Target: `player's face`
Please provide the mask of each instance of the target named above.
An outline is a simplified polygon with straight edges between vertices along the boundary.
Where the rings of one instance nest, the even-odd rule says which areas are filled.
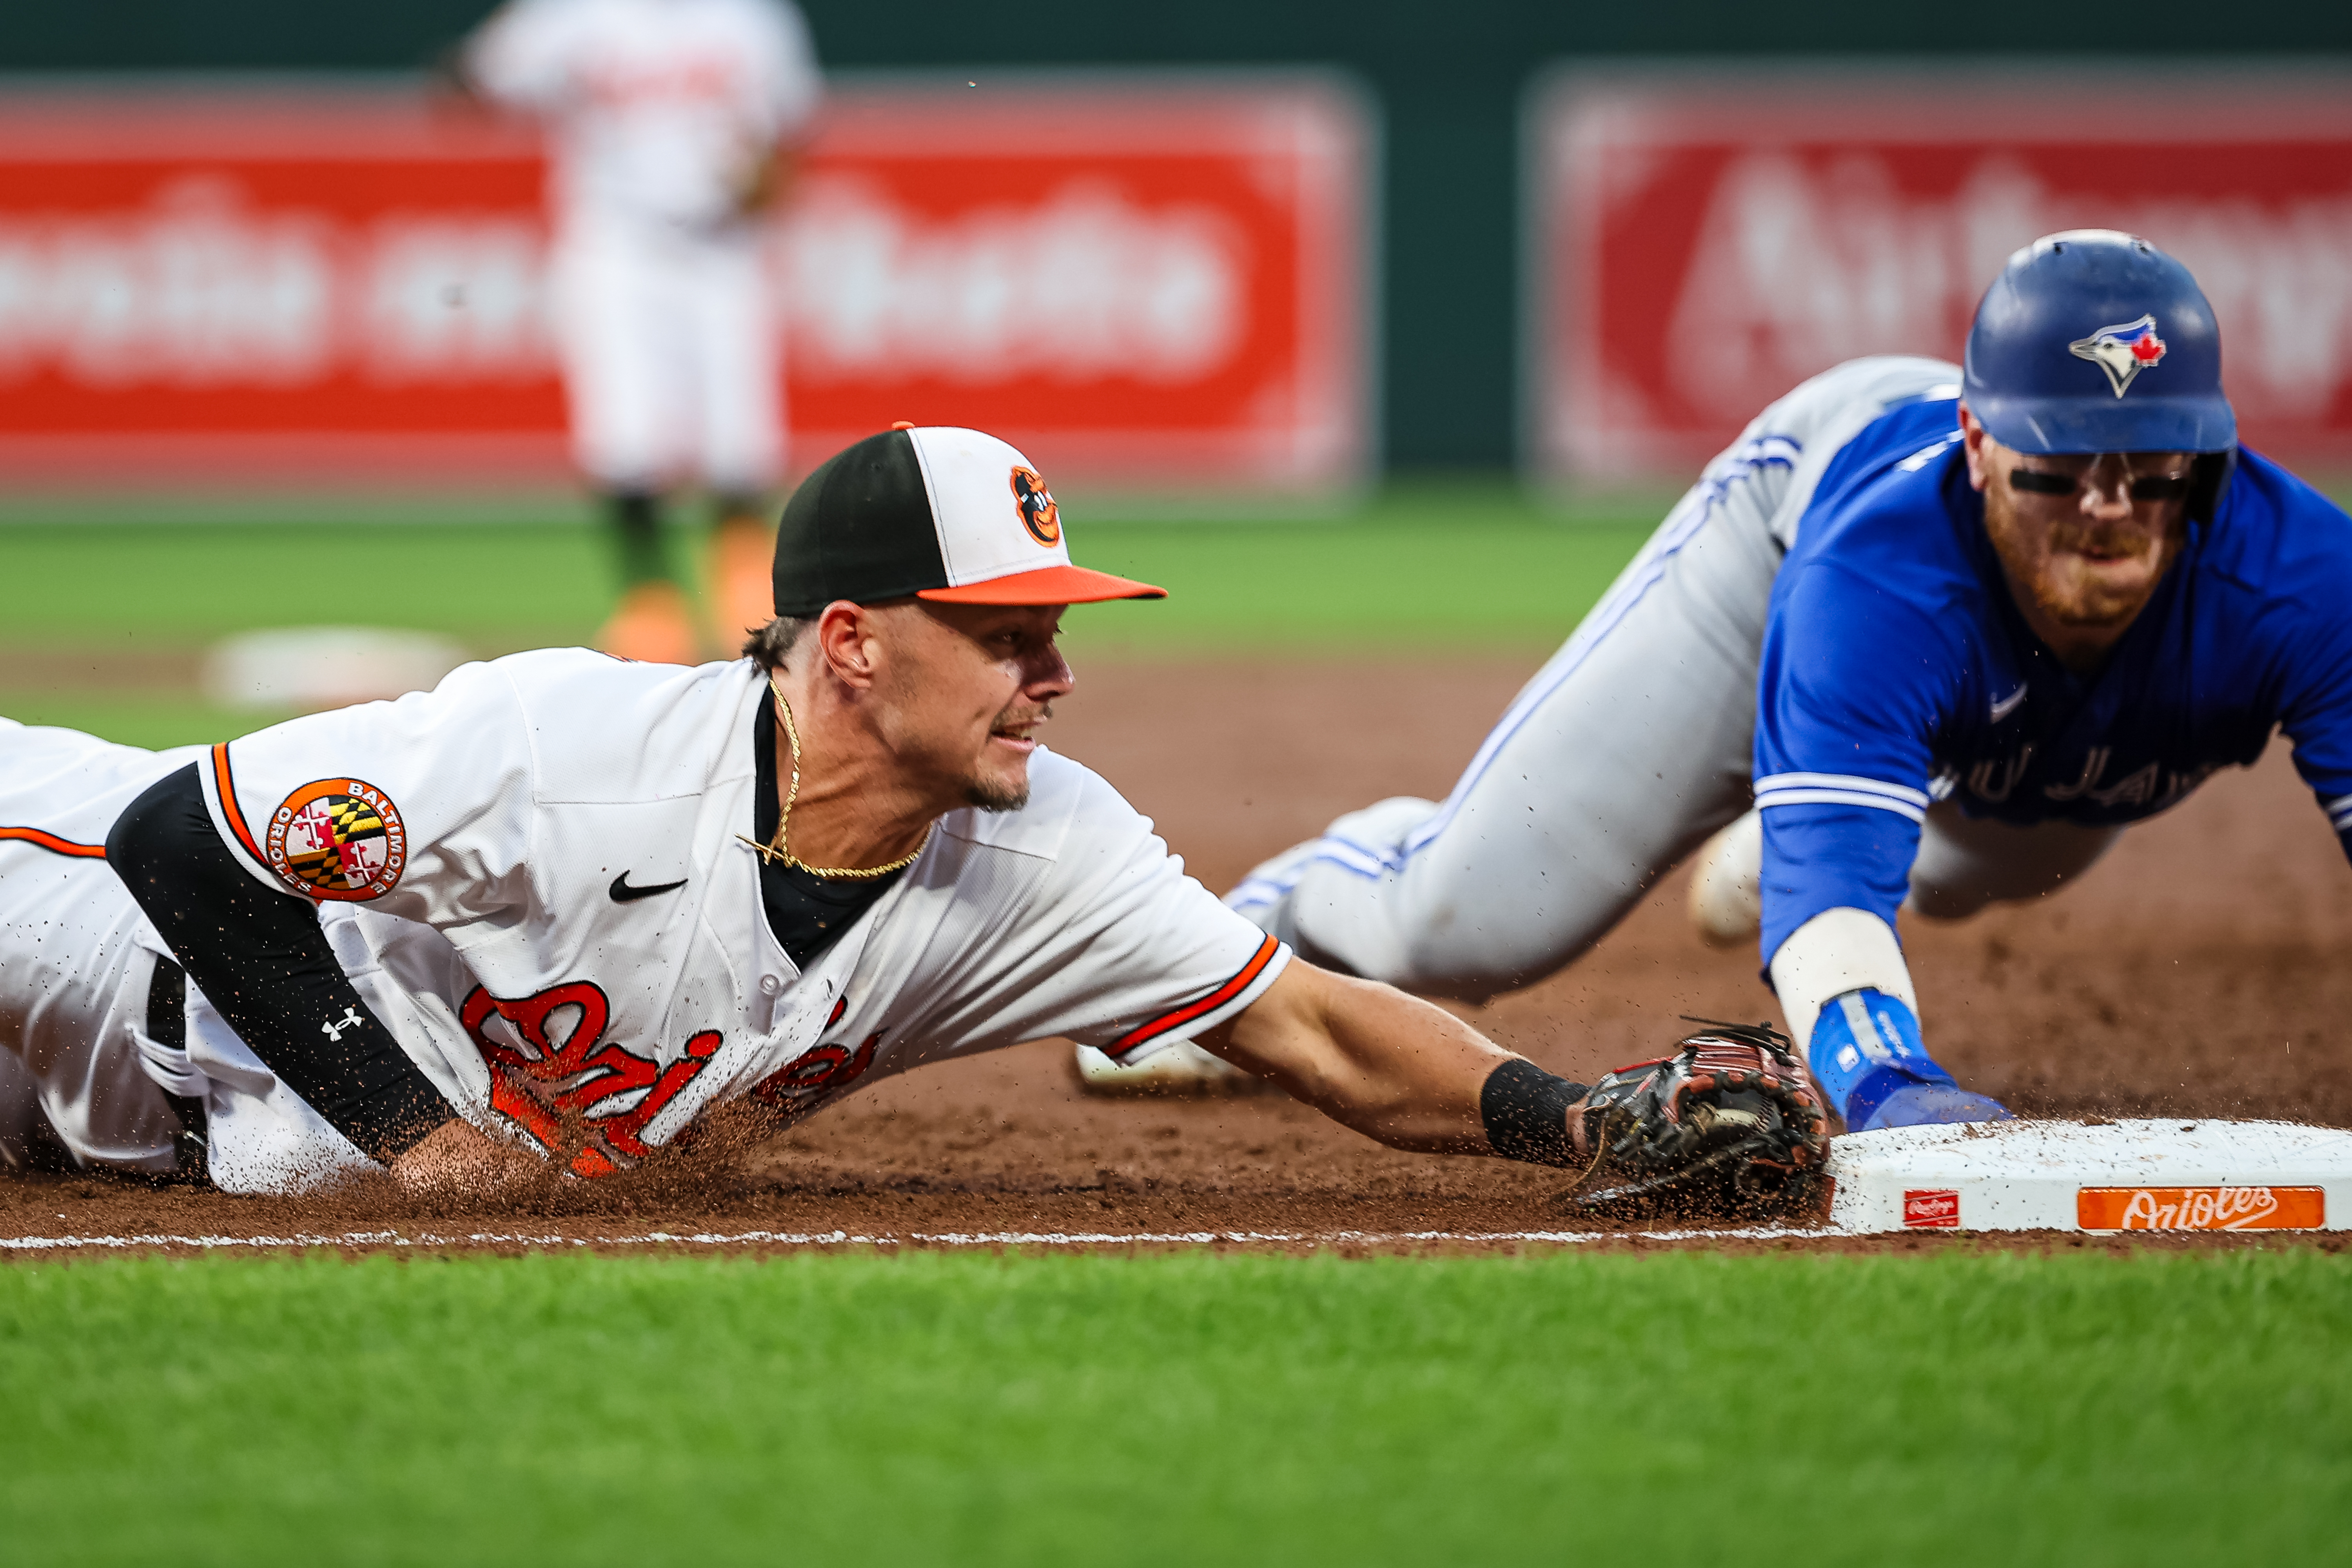
[[[1964,414],[1971,479],[1984,493],[1986,526],[2013,590],[2029,616],[2071,631],[2120,636],[2153,594],[2186,541],[2186,505],[2192,479],[2193,454],[2173,452],[2063,456],[2026,455],[2000,445]]]
[[[982,606],[919,603],[896,616],[908,658],[893,661],[890,742],[902,764],[926,773],[969,804],[991,810],[1017,810],[1028,798],[1028,763],[1055,700],[1074,689],[1074,676],[1055,643],[1065,606]]]

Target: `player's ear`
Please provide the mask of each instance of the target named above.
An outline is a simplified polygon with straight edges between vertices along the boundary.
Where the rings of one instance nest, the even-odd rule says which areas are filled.
[[[818,616],[815,642],[829,670],[845,684],[861,688],[871,684],[874,678],[874,616],[866,607],[846,600],[831,603]]]
[[[1972,487],[1979,491],[1986,489],[1990,474],[1990,461],[1987,447],[1990,439],[1984,428],[1963,401],[1958,406],[1958,412],[1969,479]]]

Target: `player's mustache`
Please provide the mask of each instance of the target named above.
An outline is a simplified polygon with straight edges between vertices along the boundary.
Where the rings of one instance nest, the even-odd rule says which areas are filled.
[[[1024,727],[1045,723],[1052,718],[1052,704],[1047,702],[1025,712],[1020,705],[1013,705],[1001,711],[992,725],[992,733],[1000,733]]]
[[[2160,537],[2160,531],[2126,522],[2089,525],[2060,524],[2053,527],[2048,542],[2053,552],[2084,552],[2111,556],[2142,555],[2154,548]]]

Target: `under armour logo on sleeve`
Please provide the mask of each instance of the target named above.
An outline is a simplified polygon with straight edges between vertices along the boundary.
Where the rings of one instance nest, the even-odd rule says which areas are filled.
[[[333,1042],[339,1042],[344,1029],[360,1027],[365,1020],[353,1008],[347,1006],[344,1015],[341,1019],[323,1022],[320,1030]]]

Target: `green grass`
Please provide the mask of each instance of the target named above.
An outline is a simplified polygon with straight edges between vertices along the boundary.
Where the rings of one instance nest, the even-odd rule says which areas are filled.
[[[610,587],[603,537],[584,522],[433,521],[429,510],[397,525],[373,512],[347,514],[322,507],[317,520],[142,521],[136,511],[93,522],[26,521],[0,527],[0,636],[12,642],[47,638],[131,647],[204,640],[255,626],[343,622],[439,630],[501,649],[587,636],[605,609]],[[1075,637],[1188,651],[1224,648],[1466,638],[1482,644],[1557,640],[1605,585],[1663,510],[1647,499],[1595,506],[1565,521],[1504,487],[1467,484],[1396,489],[1349,519],[1073,523],[1081,562],[1160,582],[1174,595],[1163,605],[1097,606],[1073,614]]]
[[[27,1563],[2156,1563],[2341,1561],[2352,1479],[2352,1258],[2308,1251],[2036,1257],[1947,1251],[1915,1257],[1675,1255],[1356,1262],[1251,1257],[799,1257],[766,1261],[557,1256],[451,1261],[124,1261],[0,1268],[0,1503],[7,1557]]]
[[[268,626],[345,624],[408,627],[449,635],[483,655],[587,640],[610,604],[606,541],[575,503],[436,503],[296,499],[236,503],[219,500],[0,507],[0,712],[24,722],[62,724],[152,747],[220,740],[261,721],[188,699],[188,668],[205,645],[238,630]],[[1168,586],[1167,602],[1076,606],[1066,623],[1075,660],[1548,649],[1566,635],[1654,525],[1668,498],[1645,496],[1590,501],[1569,512],[1547,510],[1507,484],[1471,480],[1393,487],[1346,518],[1072,522],[1080,562]],[[89,652],[115,675],[59,683],[11,671],[32,648],[51,656]],[[698,542],[681,532],[671,540],[678,559],[690,559]]]
[[[254,626],[331,624],[394,626],[447,633],[511,647],[559,637],[575,639],[597,625],[611,588],[602,539],[584,526],[415,524],[362,529],[270,523],[124,523],[0,527],[0,635],[9,642],[50,641],[134,650],[198,642]]]

